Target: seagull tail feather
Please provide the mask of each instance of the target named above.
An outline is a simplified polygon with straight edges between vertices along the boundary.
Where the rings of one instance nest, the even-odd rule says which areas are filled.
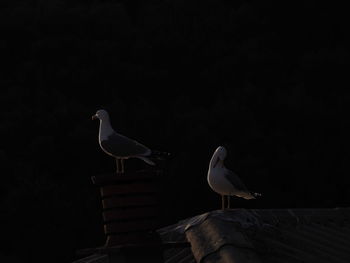
[[[148,164],[153,166],[156,164],[148,158],[140,156],[138,158],[142,160]]]
[[[253,198],[256,198],[262,196],[262,194],[261,193],[251,192],[251,195],[255,197]]]
[[[152,150],[152,152],[150,156],[152,158],[160,160],[164,160],[168,159],[171,155],[170,153],[166,152],[159,151],[155,150]]]

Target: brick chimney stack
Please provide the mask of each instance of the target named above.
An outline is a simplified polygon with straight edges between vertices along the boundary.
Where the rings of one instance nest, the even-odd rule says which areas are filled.
[[[93,176],[92,183],[100,188],[102,203],[102,210],[104,230],[106,237],[106,242],[102,247],[83,249],[76,251],[80,255],[91,255],[100,263],[160,263],[164,262],[163,255],[163,250],[191,246],[188,242],[179,241],[163,242],[156,230],[160,228],[160,191],[162,174],[162,170],[144,170],[135,172],[129,172],[122,175],[112,174]],[[87,257],[88,262],[96,262],[91,260]]]
[[[119,262],[155,262],[163,262],[162,255],[162,244],[160,238],[155,230],[160,227],[159,188],[159,183],[162,171],[157,170],[142,171],[126,173],[122,175],[111,174],[96,176],[92,177],[93,183],[100,188],[102,201],[104,230],[106,237],[106,242],[104,246],[100,248],[100,252],[108,253],[109,259],[109,263]]]

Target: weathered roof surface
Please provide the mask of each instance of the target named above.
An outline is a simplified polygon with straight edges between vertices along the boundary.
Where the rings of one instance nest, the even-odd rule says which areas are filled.
[[[214,211],[182,221],[175,225],[158,230],[164,241],[181,241],[186,238],[191,244],[192,252],[188,248],[165,251],[166,263],[179,262],[198,262],[202,263],[213,262],[217,263],[230,262],[304,262],[350,262],[350,209],[346,208],[336,209],[288,209],[250,210],[240,209],[221,211]]]
[[[158,230],[163,242],[183,242],[188,240],[191,244],[191,248],[171,248],[164,251],[164,263],[171,263],[263,263],[295,263],[299,262],[310,263],[316,262],[320,263],[325,262],[346,263],[350,262],[350,208],[336,208],[334,209],[263,209],[255,210],[237,209],[212,211],[198,216],[183,220],[176,224],[162,228]],[[104,255],[92,255],[74,263],[108,263],[108,258]]]
[[[183,248],[170,248],[166,249],[163,253],[165,263],[194,263],[196,262],[194,258],[190,247],[185,247]],[[188,219],[177,224],[162,228],[162,229],[158,230],[163,242],[187,242],[186,236],[184,233],[184,223],[191,219]]]

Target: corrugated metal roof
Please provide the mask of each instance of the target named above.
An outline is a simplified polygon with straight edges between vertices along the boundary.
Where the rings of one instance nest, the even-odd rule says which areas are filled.
[[[194,263],[196,262],[194,258],[190,247],[184,247],[182,248],[172,248],[164,250],[163,254],[165,263]],[[158,230],[163,242],[186,242],[187,240],[184,231],[182,221],[178,224],[169,226]]]
[[[303,263],[324,262],[346,263],[350,262],[350,208],[337,208],[335,209],[264,209],[254,210],[238,209],[213,211],[191,218],[183,220],[176,224],[162,228],[158,230],[163,242],[183,242],[188,240],[191,244],[191,248],[171,248],[164,251],[164,263],[235,263],[246,262],[272,263],[277,262],[290,263],[305,262]],[[108,259],[102,255],[94,255],[75,263],[108,263]]]
[[[169,241],[181,240],[186,237],[193,247],[191,252],[184,248],[166,252],[167,263],[178,262],[193,262],[193,257],[198,262],[202,263],[213,262],[217,263],[226,262],[325,262],[350,262],[350,209],[346,208],[339,209],[290,209],[250,210],[240,209],[221,211],[214,211],[182,221],[175,225],[158,230],[164,240]]]

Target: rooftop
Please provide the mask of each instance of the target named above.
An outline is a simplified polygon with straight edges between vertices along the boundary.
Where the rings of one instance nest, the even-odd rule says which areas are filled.
[[[210,212],[183,220],[176,224],[165,227],[157,230],[164,242],[189,241],[192,248],[172,248],[164,251],[164,263],[197,263],[251,262],[268,263],[281,262],[350,262],[350,208],[336,208],[334,209],[269,209],[249,210],[243,209],[219,210]],[[94,255],[76,262],[77,263],[108,263],[108,257],[101,255]]]

